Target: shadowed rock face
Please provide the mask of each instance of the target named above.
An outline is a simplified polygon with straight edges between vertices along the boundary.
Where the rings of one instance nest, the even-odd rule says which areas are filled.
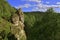
[[[26,40],[26,35],[24,29],[24,15],[22,11],[20,10],[22,9],[18,9],[14,15],[13,14],[12,19],[13,25],[11,27],[11,33],[14,34],[17,39],[18,40]]]

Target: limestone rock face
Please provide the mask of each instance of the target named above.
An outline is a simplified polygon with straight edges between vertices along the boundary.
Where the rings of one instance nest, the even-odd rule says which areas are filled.
[[[20,21],[24,23],[24,15],[21,9],[22,8],[18,9],[16,13],[18,14],[19,18]]]
[[[22,11],[20,10],[22,9],[18,9],[14,15],[12,15],[12,19],[13,25],[11,27],[11,33],[14,34],[17,39],[18,40],[26,40],[26,35],[24,29],[24,15]]]

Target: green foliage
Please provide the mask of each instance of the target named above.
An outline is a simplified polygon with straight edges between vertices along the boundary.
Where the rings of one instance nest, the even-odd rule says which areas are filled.
[[[14,12],[15,14],[16,9],[10,6],[6,0],[0,0],[0,37],[4,37],[5,34],[5,38],[2,39],[7,40],[7,35],[10,31],[11,23],[7,21],[10,21],[11,16]]]
[[[54,11],[53,8],[49,8],[46,12],[51,13],[55,12]]]
[[[60,40],[60,14],[58,14],[54,12],[52,8],[48,9],[46,12],[26,12],[24,13],[25,16],[24,17],[25,17],[25,31],[26,31],[26,35],[27,35],[27,40]],[[10,19],[12,14],[13,15],[15,13],[16,9],[10,6],[8,3],[8,2],[6,2],[6,0],[0,0],[0,35],[4,40],[10,40],[10,37],[11,37],[11,40],[16,40],[16,39],[13,34],[9,33],[10,32],[10,27],[12,24],[9,21],[12,21]],[[8,20],[8,21],[7,21]]]
[[[4,19],[0,17],[0,30],[1,34],[0,35],[2,34],[2,36],[5,35],[5,38],[3,38],[7,40],[6,35],[7,37],[7,35],[10,31],[10,29],[11,23],[10,23]]]
[[[4,0],[0,0],[0,16],[6,18],[4,19],[9,20],[11,16],[11,14],[15,13],[15,8],[13,8],[8,4],[9,3]]]
[[[53,11],[50,11],[53,9],[48,9],[50,10],[46,10],[48,11],[44,13],[42,12],[35,12],[25,13],[25,30],[27,35],[27,39],[30,40],[60,40],[60,15],[59,17],[60,14],[58,14]],[[32,24],[32,28],[31,26]],[[33,21],[32,22],[32,20],[33,20]]]

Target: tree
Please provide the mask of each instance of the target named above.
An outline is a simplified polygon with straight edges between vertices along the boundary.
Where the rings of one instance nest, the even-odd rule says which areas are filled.
[[[49,8],[49,10],[48,8],[46,12],[50,13],[54,13],[54,12],[53,8]]]

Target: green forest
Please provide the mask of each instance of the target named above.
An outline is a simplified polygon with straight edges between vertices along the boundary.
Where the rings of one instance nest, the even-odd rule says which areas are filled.
[[[36,12],[24,12],[24,24],[25,24],[25,32],[26,32],[27,40],[60,40],[60,13],[56,13],[56,12],[54,12],[53,8],[48,9],[46,12],[39,12],[39,11],[36,11]],[[0,38],[1,38],[1,35],[4,40],[8,40],[8,37],[7,36],[8,36],[8,34],[10,32],[10,26],[11,26],[11,15],[13,15],[16,12],[17,9],[16,9],[8,4],[8,2],[4,0],[0,0]],[[0,39],[1,40],[1,39]]]

